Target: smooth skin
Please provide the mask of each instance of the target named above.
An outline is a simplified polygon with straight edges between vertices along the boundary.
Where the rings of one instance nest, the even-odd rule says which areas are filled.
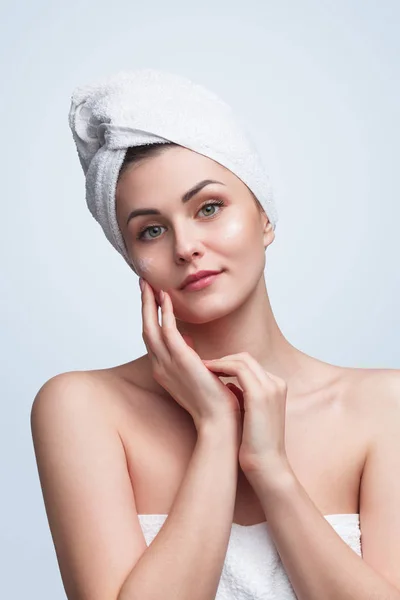
[[[201,360],[193,348],[188,346],[177,329],[171,300],[167,292],[161,291],[160,299],[161,313],[161,327],[158,321],[157,307],[158,302],[150,285],[141,279],[143,322],[143,337],[153,368],[153,376],[192,417],[198,430],[207,421],[218,423],[224,418],[231,418],[240,425],[241,439],[238,456],[240,466],[244,473],[271,465],[277,471],[289,464],[285,448],[285,419],[287,386],[284,381],[270,373],[266,373],[258,363],[248,353],[227,356],[214,360]],[[227,386],[219,381],[218,376],[228,377],[231,375],[237,376],[241,388],[234,386],[235,392],[227,390]]]
[[[150,285],[143,281],[142,298],[142,309],[143,337],[151,363],[153,377],[192,417],[197,431],[208,422],[220,423],[224,418],[238,426],[241,421],[241,414],[240,405],[235,394],[226,387],[203,363],[193,348],[187,344],[177,329],[171,301],[168,294],[164,292],[164,298],[161,302],[161,327],[158,321],[157,302],[153,291]]]
[[[387,369],[347,369],[319,361],[297,350],[283,336],[272,313],[264,280],[265,250],[276,238],[267,217],[259,211],[246,185],[219,164],[185,149],[176,148],[127,170],[118,185],[117,218],[136,269],[155,291],[167,290],[179,333],[199,358],[190,356],[190,372],[223,395],[214,406],[203,395],[193,400],[179,397],[199,420],[224,408],[228,411],[217,427],[207,427],[198,437],[190,415],[151,374],[149,354],[124,365],[94,372],[76,372],[57,375],[44,384],[35,398],[31,416],[32,434],[48,518],[66,591],[70,600],[130,600],[147,597],[213,599],[225,556],[232,521],[250,523],[266,520],[264,512],[238,479],[238,432],[231,415],[238,416],[235,404],[220,380],[220,366],[210,374],[203,361],[248,353],[264,371],[286,382],[286,449],[291,463],[304,488],[322,514],[359,511],[362,534],[363,561],[399,589],[400,530],[399,507],[400,371]],[[303,519],[296,519],[289,531],[277,526],[273,535],[294,570],[305,561],[316,561],[302,571],[324,574],[317,566],[322,553],[304,552],[306,541],[300,527]],[[193,294],[179,289],[185,276],[199,269],[225,269],[211,286]],[[165,525],[147,548],[137,514],[170,513]],[[180,197],[199,180],[215,179],[224,183],[207,186],[184,205]],[[126,224],[129,213],[136,208],[157,208],[161,214],[137,217]],[[158,226],[146,232],[146,242],[137,238],[139,227]],[[239,385],[239,373],[233,364],[229,379]],[[223,200],[224,207],[200,207],[217,199]],[[281,502],[269,510],[280,510]]]
[[[211,159],[181,147],[174,147],[128,168],[118,182],[116,193],[117,220],[129,255],[138,275],[147,281],[155,292],[163,290],[169,294],[176,319],[178,332],[189,336],[200,359],[219,359],[224,356],[247,352],[267,371],[285,381],[288,387],[288,403],[295,396],[305,397],[327,385],[343,373],[342,369],[316,359],[295,348],[283,335],[272,312],[265,281],[266,250],[275,240],[274,230],[265,213],[260,210],[246,185],[230,171]],[[224,270],[213,284],[199,291],[189,292],[179,289],[187,275],[202,270]],[[222,182],[206,186],[187,203],[182,204],[181,197],[198,182],[207,179]],[[138,209],[157,209],[161,214],[138,216],[126,222],[131,211]],[[224,202],[224,206],[209,206],[215,200]],[[164,395],[166,391],[159,385],[158,391]]]

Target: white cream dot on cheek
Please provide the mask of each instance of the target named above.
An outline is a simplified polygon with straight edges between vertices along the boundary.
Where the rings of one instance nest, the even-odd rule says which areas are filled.
[[[136,262],[137,264],[137,271],[140,272],[146,273],[150,271],[151,271],[154,262],[154,258],[138,258]]]
[[[228,240],[237,236],[241,233],[244,227],[243,221],[237,219],[233,219],[224,225],[223,231],[221,234],[222,239]]]

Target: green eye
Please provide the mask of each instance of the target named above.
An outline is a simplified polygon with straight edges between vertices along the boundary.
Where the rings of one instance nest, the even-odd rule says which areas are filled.
[[[153,231],[157,229],[160,229],[160,226],[153,225],[155,226],[151,226],[143,230],[143,233],[148,230],[149,232]],[[140,239],[144,236],[140,235]]]
[[[136,238],[137,239],[144,241],[149,241],[149,238],[145,238],[145,233],[148,231],[160,229],[163,226],[155,225],[150,225],[140,230]],[[200,208],[198,212],[209,206],[224,206],[225,203],[221,200],[216,200],[212,202],[207,202],[203,204]],[[212,218],[213,217],[215,213],[213,213],[208,215]],[[153,237],[150,239],[158,239],[156,238],[160,236],[155,236],[157,237]]]

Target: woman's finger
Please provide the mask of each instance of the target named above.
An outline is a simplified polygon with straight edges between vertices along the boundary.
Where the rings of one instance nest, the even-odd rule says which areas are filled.
[[[210,361],[203,361],[206,367],[214,372],[223,372],[227,374],[227,376],[232,376],[236,377],[243,391],[244,398],[246,394],[250,394],[254,397],[259,390],[253,390],[256,383],[258,388],[259,384],[258,380],[243,361],[239,360],[229,360],[225,359],[217,359]]]
[[[162,323],[161,328],[161,333],[170,354],[172,356],[176,359],[181,358],[188,352],[188,347],[193,349],[191,345],[186,343],[182,335],[178,330],[176,324],[176,319],[173,311],[173,307],[171,299],[168,293],[164,291],[164,299],[161,303],[161,319]]]
[[[244,403],[244,397],[243,392],[239,387],[232,383],[225,384],[231,392],[235,394],[235,395],[237,399],[241,410],[243,411],[245,410]]]
[[[158,310],[153,290],[150,285],[144,280],[142,295],[142,336],[151,358],[157,361],[157,363],[161,363],[170,359],[169,351],[165,344],[158,319]]]
[[[211,362],[215,362],[217,360],[223,361],[228,360],[228,361],[233,360],[236,362],[240,361],[240,362],[244,363],[247,367],[253,374],[256,379],[263,386],[272,384],[271,379],[275,381],[276,379],[274,375],[273,377],[270,373],[263,369],[259,362],[252,356],[247,352],[238,353],[238,354],[222,356],[220,359],[215,359]],[[208,361],[205,361],[206,366]]]

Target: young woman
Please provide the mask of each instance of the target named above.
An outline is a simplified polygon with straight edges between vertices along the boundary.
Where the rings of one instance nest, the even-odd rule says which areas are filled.
[[[257,598],[314,600],[331,599],[400,598],[400,478],[400,374],[398,370],[344,368],[318,360],[296,349],[283,335],[272,312],[265,281],[266,248],[275,240],[275,225],[252,188],[230,168],[161,131],[162,143],[126,145],[118,167],[113,154],[114,182],[105,195],[104,168],[95,177],[93,165],[116,134],[127,134],[124,120],[96,130],[101,142],[91,163],[77,142],[89,193],[103,197],[110,212],[91,209],[97,220],[110,218],[103,228],[111,242],[112,215],[120,236],[117,248],[142,280],[142,333],[147,351],[143,356],[117,367],[86,372],[65,373],[48,380],[38,393],[32,409],[32,433],[45,504],[65,590],[70,600],[192,599],[196,600]],[[100,116],[86,99],[87,119],[93,140],[93,121]],[[128,107],[128,97],[117,96],[117,106]],[[118,93],[127,88],[127,78],[120,79]]]

